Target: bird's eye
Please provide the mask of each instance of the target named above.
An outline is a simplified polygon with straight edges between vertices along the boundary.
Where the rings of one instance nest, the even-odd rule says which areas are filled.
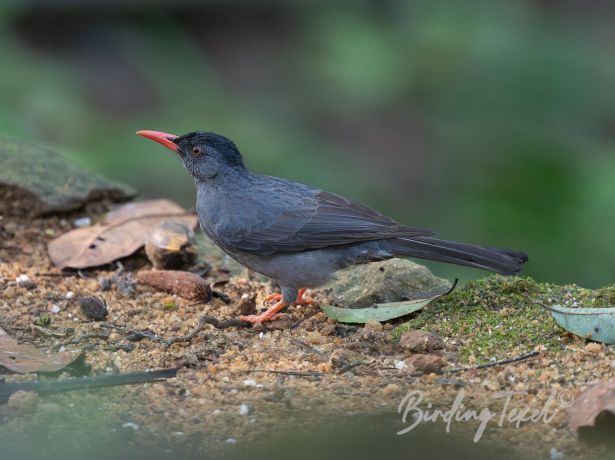
[[[201,147],[196,146],[192,148],[192,154],[195,156],[201,155],[202,151]]]

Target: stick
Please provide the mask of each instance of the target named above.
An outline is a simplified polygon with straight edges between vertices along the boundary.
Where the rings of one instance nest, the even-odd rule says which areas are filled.
[[[461,368],[456,368],[444,371],[444,373],[455,373],[457,372],[474,370],[488,368],[510,363],[522,361],[536,356],[541,353],[537,351],[532,351],[525,354],[515,357],[489,363],[478,365],[473,367]]]
[[[250,373],[268,373],[286,375],[290,376],[313,377],[318,377],[323,375],[323,373],[314,371],[292,371],[270,370],[255,369],[251,370],[244,371]]]
[[[13,383],[8,383],[0,384],[0,403],[6,402],[12,394],[18,391],[31,391],[41,394],[45,394],[63,392],[77,390],[143,383],[157,381],[175,377],[177,372],[176,368],[158,370],[147,372],[138,372],[113,375],[105,375],[77,378],[72,378],[63,380]]]
[[[247,327],[250,323],[237,319],[222,320],[221,321],[214,317],[209,315],[203,315],[199,320],[198,324],[189,334],[182,336],[175,336],[163,341],[165,349],[169,348],[172,344],[180,342],[189,342],[196,337],[199,332],[209,323],[218,329],[224,329],[230,327]]]

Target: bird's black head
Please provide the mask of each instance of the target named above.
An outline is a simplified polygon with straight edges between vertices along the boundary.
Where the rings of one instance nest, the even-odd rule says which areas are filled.
[[[208,180],[225,171],[234,170],[245,170],[242,157],[234,143],[226,137],[210,132],[195,131],[181,136],[155,131],[139,131],[138,134],[158,142],[179,154],[185,167],[189,170],[196,180]]]

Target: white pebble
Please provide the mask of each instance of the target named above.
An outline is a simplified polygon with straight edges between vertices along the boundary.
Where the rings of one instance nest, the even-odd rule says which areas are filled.
[[[553,446],[550,450],[550,456],[551,460],[562,460],[564,457],[565,459],[565,454],[554,447]]]
[[[50,312],[54,314],[58,314],[61,310],[60,306],[56,304],[55,304],[51,307]]]
[[[74,293],[72,291],[68,291],[65,296],[66,299],[73,299],[74,297]]]
[[[263,340],[262,339],[264,338],[264,334],[265,333],[261,332],[259,334],[259,339]]]
[[[140,426],[135,423],[131,422],[127,422],[122,425],[123,428],[130,428],[134,431],[138,431]]]
[[[399,370],[405,369],[407,366],[407,365],[404,360],[395,360],[394,363],[395,368]]]
[[[239,407],[239,414],[242,415],[247,415],[250,413],[250,409],[248,405],[244,404],[241,404]]]
[[[220,409],[216,409],[211,413],[214,415],[218,415],[222,412],[221,411]]]
[[[65,346],[61,346],[59,349],[60,354],[61,353],[66,351],[66,347]]]
[[[251,379],[247,379],[243,381],[243,385],[246,386],[257,386],[257,384],[255,380]]]
[[[233,438],[229,438],[225,440],[226,443],[231,444],[236,444],[237,442],[237,440]]]
[[[80,217],[82,218],[78,218],[73,221],[73,225],[76,227],[83,227],[91,225],[92,221],[93,220],[89,217]]]

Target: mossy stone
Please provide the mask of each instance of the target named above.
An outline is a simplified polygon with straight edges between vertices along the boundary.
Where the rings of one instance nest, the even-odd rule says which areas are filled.
[[[405,259],[391,259],[383,262],[375,262],[350,268],[337,273],[337,279],[325,286],[323,291],[332,305],[347,308],[366,308],[378,303],[398,302],[413,299],[418,294],[441,290],[450,288],[451,284],[448,280],[434,276],[428,268]]]
[[[78,209],[88,203],[105,200],[118,201],[126,200],[135,195],[135,191],[131,188],[87,171],[73,164],[54,151],[30,143],[8,138],[0,138],[0,213],[10,215],[36,216]]]

